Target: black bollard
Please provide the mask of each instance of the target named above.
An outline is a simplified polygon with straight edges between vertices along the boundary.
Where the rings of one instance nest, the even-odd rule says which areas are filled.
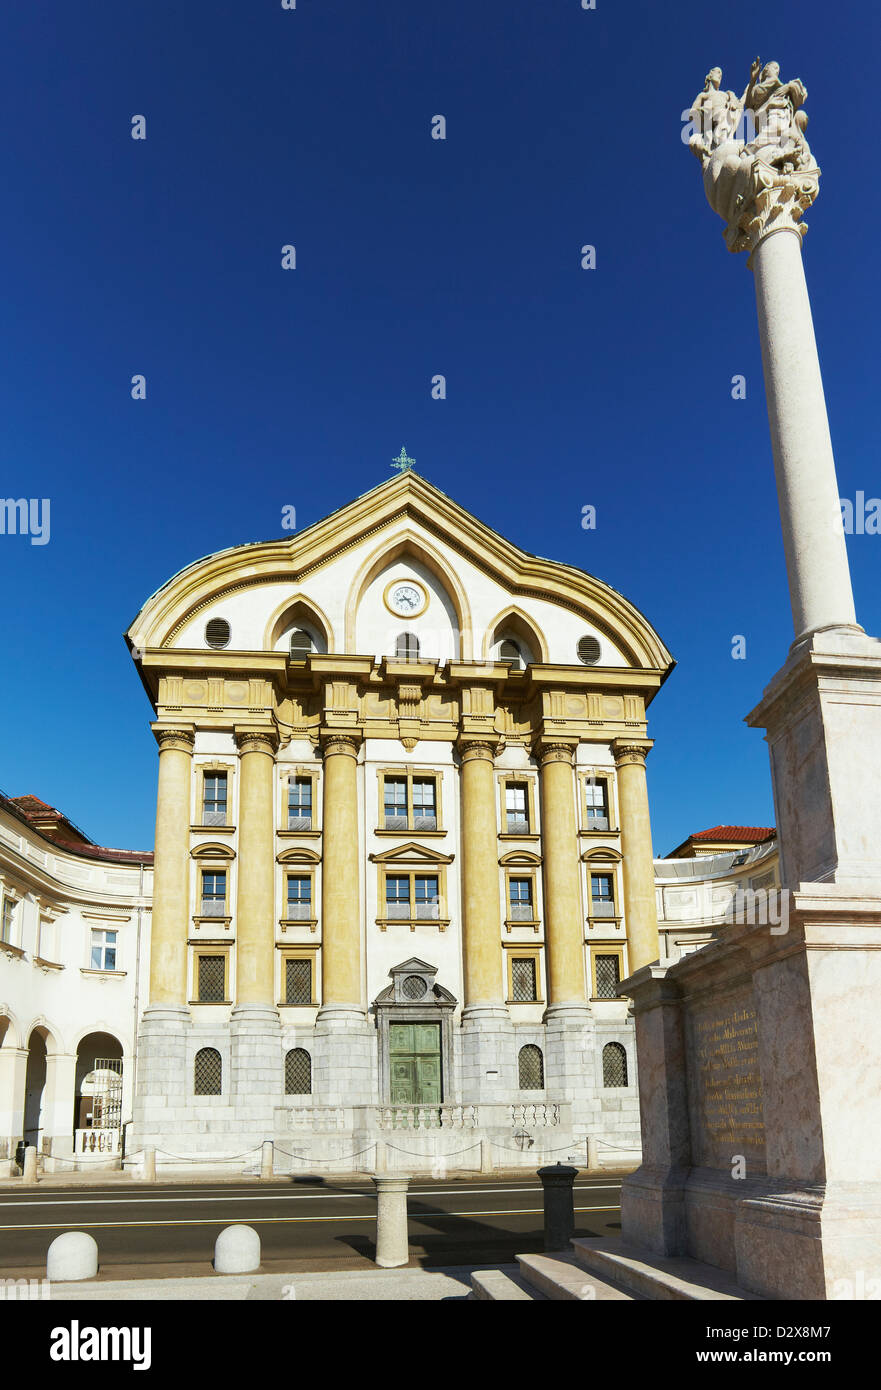
[[[543,1185],[544,1209],[544,1247],[546,1251],[566,1251],[574,1234],[574,1182],[578,1172],[576,1168],[558,1163],[536,1171]]]

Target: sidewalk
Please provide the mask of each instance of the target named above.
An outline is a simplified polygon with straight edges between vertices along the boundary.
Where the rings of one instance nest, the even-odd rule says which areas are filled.
[[[255,1189],[276,1186],[288,1187],[303,1183],[323,1182],[329,1185],[363,1185],[372,1191],[371,1174],[363,1172],[308,1171],[285,1174],[276,1173],[271,1179],[262,1179],[255,1174],[231,1173],[227,1170],[193,1172],[186,1170],[158,1175],[155,1182],[147,1182],[131,1173],[118,1170],[89,1171],[41,1175],[37,1183],[25,1185],[21,1176],[0,1178],[0,1191],[30,1192],[56,1187],[96,1187],[115,1186],[154,1190],[165,1186],[232,1185],[253,1185]],[[434,1178],[430,1172],[410,1172],[394,1169],[379,1175],[409,1177],[412,1183],[457,1182],[487,1183],[536,1179],[536,1168],[519,1167],[514,1169],[498,1169],[490,1173],[450,1170],[441,1178]],[[617,1179],[633,1171],[632,1166],[621,1168],[579,1169],[577,1180]]]
[[[408,1268],[397,1270],[351,1271],[289,1274],[217,1275],[201,1277],[127,1280],[123,1281],[53,1283],[49,1301],[327,1301],[462,1301],[471,1295],[470,1275],[473,1269],[494,1268],[498,1266],[468,1265],[431,1270]]]

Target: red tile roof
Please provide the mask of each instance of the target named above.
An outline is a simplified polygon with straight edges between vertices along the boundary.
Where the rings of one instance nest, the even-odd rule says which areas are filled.
[[[733,825],[721,825],[698,832],[693,832],[687,839],[694,840],[753,843],[759,843],[775,835],[776,831],[775,827],[756,827]]]
[[[148,866],[153,863],[153,852],[129,850],[97,846],[63,813],[32,794],[16,797],[7,797],[0,793],[0,803],[6,806],[12,814],[21,819],[45,839],[62,850],[85,857],[124,864],[143,864]],[[53,819],[58,822],[54,825],[44,823]]]

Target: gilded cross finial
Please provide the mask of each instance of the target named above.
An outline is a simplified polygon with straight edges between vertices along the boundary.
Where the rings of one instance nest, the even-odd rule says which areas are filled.
[[[415,465],[415,459],[408,457],[404,446],[402,446],[400,455],[392,460],[391,466],[401,472],[409,471]]]

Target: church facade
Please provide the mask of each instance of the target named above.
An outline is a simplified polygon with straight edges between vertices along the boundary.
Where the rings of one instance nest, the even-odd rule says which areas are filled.
[[[633,1033],[616,982],[658,954],[646,773],[647,707],[673,665],[668,651],[642,615],[618,593],[580,570],[531,556],[504,540],[415,473],[405,471],[299,535],[216,553],[184,569],[149,599],[127,632],[132,653],[153,706],[159,765],[149,986],[141,1021],[132,1145],[185,1155],[224,1157],[266,1140],[297,1157],[331,1160],[369,1151],[379,1136],[406,1131],[407,1152],[443,1158],[485,1139],[516,1152],[563,1150],[588,1136],[623,1146],[639,1144]]]

